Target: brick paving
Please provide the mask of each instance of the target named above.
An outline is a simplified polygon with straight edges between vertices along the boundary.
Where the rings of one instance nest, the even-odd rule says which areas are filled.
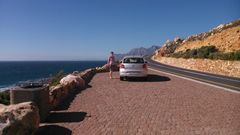
[[[222,90],[222,89],[209,86],[172,76],[162,73],[158,73],[151,71],[149,81],[145,82],[137,80],[120,82],[118,73],[114,73],[115,79],[109,79],[107,73],[101,73],[96,75],[90,83],[90,87],[78,94],[70,104],[68,109],[66,110],[53,111],[47,122],[43,124],[39,129],[40,134],[62,134],[85,135],[175,135],[201,135],[205,134],[214,135],[240,135],[240,94]]]

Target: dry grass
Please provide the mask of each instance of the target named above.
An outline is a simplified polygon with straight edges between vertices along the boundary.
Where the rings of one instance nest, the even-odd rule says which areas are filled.
[[[192,49],[199,48],[205,45],[215,45],[218,50],[224,52],[234,52],[238,50],[240,50],[240,26],[235,26],[237,27],[234,27],[226,29],[219,33],[214,34],[202,40],[188,41],[179,46],[175,51],[176,52],[182,51],[186,51],[188,49]]]

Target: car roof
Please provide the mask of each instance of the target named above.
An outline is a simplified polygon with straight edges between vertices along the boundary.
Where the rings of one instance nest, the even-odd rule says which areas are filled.
[[[129,58],[143,58],[143,56],[126,56],[122,59]]]

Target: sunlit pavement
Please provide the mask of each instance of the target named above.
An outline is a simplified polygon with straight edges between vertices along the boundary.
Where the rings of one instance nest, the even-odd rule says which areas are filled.
[[[119,79],[118,72],[114,73],[114,79],[108,79],[108,73],[100,73],[95,76],[87,89],[79,93],[69,105],[67,110],[60,110],[51,113],[47,123],[46,123],[40,127],[40,133],[49,133],[83,135],[154,135],[164,134],[191,135],[197,134],[222,135],[235,135],[240,134],[240,94],[227,91],[221,89],[198,83],[161,73],[151,71],[148,81],[135,80],[125,81],[120,81]]]

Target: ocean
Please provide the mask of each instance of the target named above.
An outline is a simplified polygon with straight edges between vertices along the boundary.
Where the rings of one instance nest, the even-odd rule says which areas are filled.
[[[7,62],[3,61],[5,62],[0,62],[0,90],[6,87],[12,86],[21,81],[35,80],[47,78],[57,73],[61,70],[62,70],[66,73],[70,73],[74,71],[81,71],[90,68],[95,68],[95,67],[104,65],[107,61],[27,61]]]

